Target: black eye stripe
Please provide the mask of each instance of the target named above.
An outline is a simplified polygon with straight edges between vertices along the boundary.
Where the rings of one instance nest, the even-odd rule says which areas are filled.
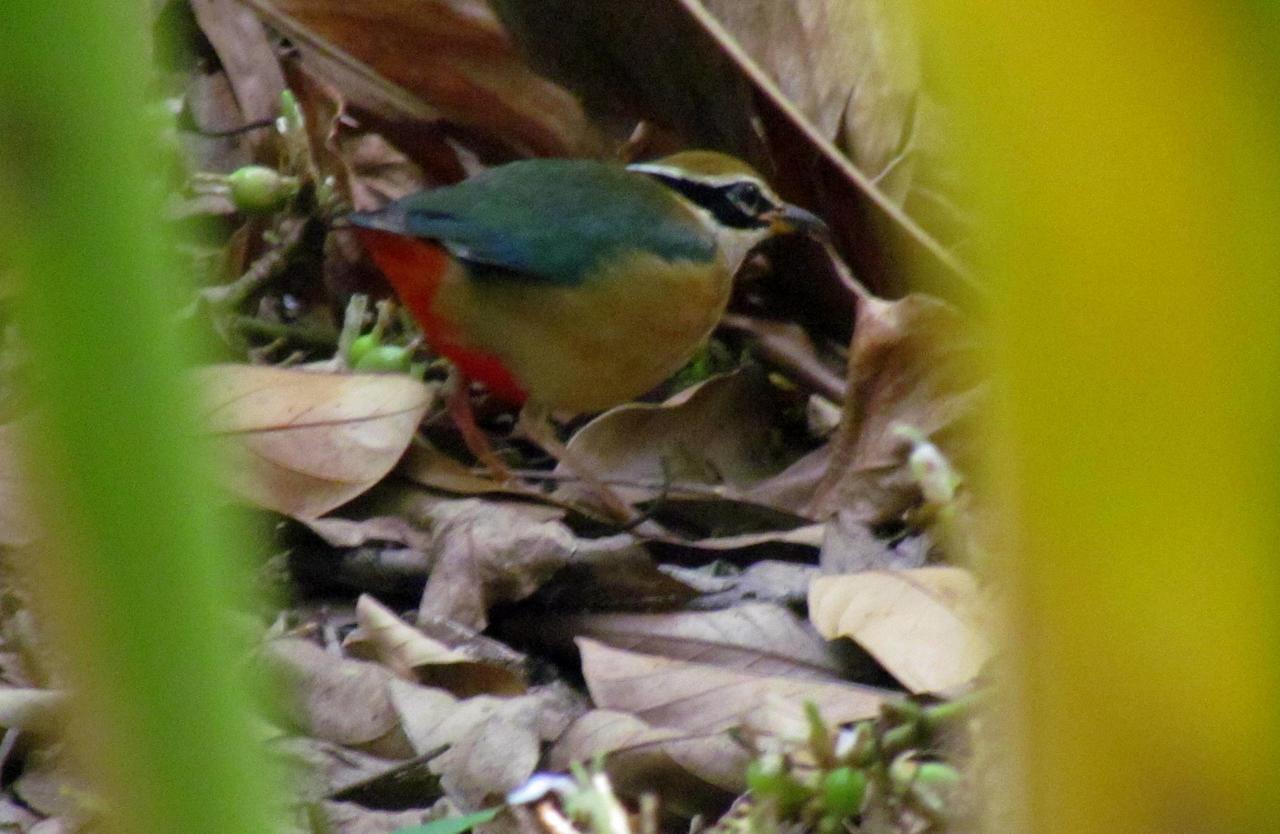
[[[720,224],[734,228],[762,228],[768,226],[768,221],[762,219],[761,214],[775,207],[753,182],[744,181],[715,185],[661,173],[652,172],[656,179],[712,213]]]

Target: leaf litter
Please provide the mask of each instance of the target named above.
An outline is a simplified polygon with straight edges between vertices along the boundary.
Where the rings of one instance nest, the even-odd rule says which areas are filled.
[[[808,0],[793,4],[626,0],[602,15],[580,4],[469,0],[345,4],[324,0],[174,0],[167,12],[191,20],[183,60],[166,69],[172,143],[164,172],[177,205],[168,221],[203,290],[180,319],[213,339],[197,379],[207,435],[222,453],[228,500],[261,518],[274,550],[261,556],[275,597],[254,605],[258,663],[280,688],[264,709],[268,747],[292,765],[296,831],[389,832],[496,806],[537,772],[597,763],[628,803],[656,794],[669,831],[694,814],[713,821],[744,793],[747,764],[778,749],[805,763],[816,711],[832,729],[902,738],[902,697],[953,696],[973,688],[993,650],[972,543],[958,534],[976,499],[959,478],[941,496],[915,461],[923,443],[958,471],[966,468],[986,395],[966,317],[953,303],[906,291],[900,250],[923,254],[967,302],[970,272],[945,245],[954,228],[914,209],[947,190],[936,146],[940,110],[921,77],[911,21],[880,0]],[[360,294],[386,299],[390,291],[337,217],[529,155],[638,158],[693,145],[718,146],[756,163],[787,198],[818,211],[834,229],[835,249],[779,240],[756,255],[711,346],[669,384],[637,402],[558,427],[574,457],[643,516],[625,527],[603,517],[580,476],[514,436],[512,412],[474,392],[478,420],[516,475],[505,482],[473,464],[437,396],[445,371],[402,310],[380,312],[379,334],[417,373],[351,374],[345,351],[369,323]],[[0,822],[20,832],[75,831],[93,818],[91,794],[66,770],[56,741],[64,696],[52,678],[23,671],[42,667],[22,587],[5,570],[0,609],[4,635],[0,756],[8,772]],[[23,486],[17,431],[40,415],[7,409],[0,427],[0,553],[7,562],[37,554],[41,536]],[[224,176],[252,161],[286,178],[280,200],[263,209],[236,204]],[[944,830],[945,823],[888,798],[868,816],[896,831]],[[895,749],[967,764],[965,750],[920,742]],[[515,831],[518,814],[458,822]],[[19,358],[0,362],[5,391]],[[635,37],[664,48],[635,51]]]

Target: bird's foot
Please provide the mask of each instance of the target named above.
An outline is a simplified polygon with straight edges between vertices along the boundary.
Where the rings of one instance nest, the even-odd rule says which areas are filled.
[[[467,448],[489,472],[492,478],[499,483],[507,483],[512,477],[510,470],[498,456],[492,446],[487,435],[480,429],[476,422],[470,399],[469,382],[465,376],[455,368],[451,368],[449,378],[446,383],[446,406],[453,423],[459,432]]]

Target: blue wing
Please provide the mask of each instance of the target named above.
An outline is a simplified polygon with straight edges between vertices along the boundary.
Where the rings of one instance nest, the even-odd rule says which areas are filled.
[[[627,251],[651,251],[670,260],[711,261],[715,256],[715,240],[697,223],[687,222],[687,208],[662,184],[617,165],[579,160],[526,160],[495,168],[454,186],[413,194],[376,212],[352,214],[349,219],[354,224],[438,241],[457,257],[476,267],[471,273],[482,278],[542,281],[571,286],[585,281],[601,258]]]

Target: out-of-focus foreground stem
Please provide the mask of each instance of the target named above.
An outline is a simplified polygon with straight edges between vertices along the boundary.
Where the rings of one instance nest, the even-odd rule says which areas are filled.
[[[1178,0],[1162,3],[926,0],[923,9],[967,127],[967,166],[986,203],[983,267],[992,280],[1005,437],[1000,469],[1012,497],[1015,535],[1007,548],[1021,581],[1012,630],[1019,649],[1031,831],[1041,834],[1272,831],[1280,818],[1277,644],[1277,454],[1280,317],[1275,68],[1276,31],[1246,24],[1243,5]]]
[[[6,8],[0,39],[0,191],[6,251],[0,254],[20,284],[18,302],[37,412],[29,446],[30,474],[47,530],[39,552],[24,560],[68,679],[78,696],[69,738],[106,805],[107,831],[136,834],[273,831],[269,788],[251,732],[249,702],[226,631],[231,553],[242,545],[214,526],[202,457],[193,450],[193,394],[180,381],[182,349],[171,326],[185,282],[164,270],[160,238],[159,188],[141,109],[147,72],[145,4],[87,0],[76,3],[22,3]]]

